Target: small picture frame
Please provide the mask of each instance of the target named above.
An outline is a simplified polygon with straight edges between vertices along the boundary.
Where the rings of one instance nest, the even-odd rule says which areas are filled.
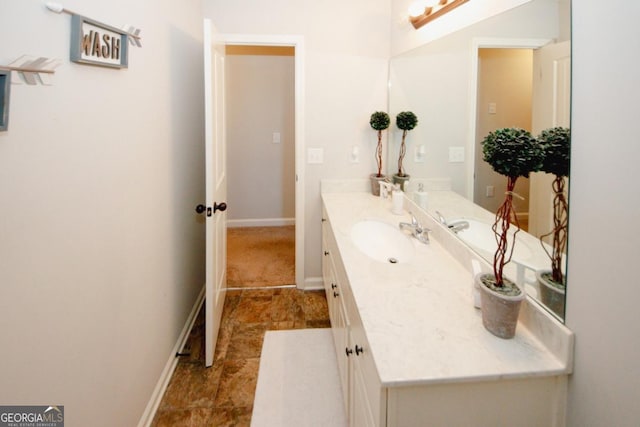
[[[79,15],[73,14],[71,22],[71,42],[70,57],[71,61],[78,63],[119,69],[128,67],[128,36],[126,32]]]
[[[0,131],[8,131],[9,107],[10,102],[11,74],[11,70],[0,69]]]

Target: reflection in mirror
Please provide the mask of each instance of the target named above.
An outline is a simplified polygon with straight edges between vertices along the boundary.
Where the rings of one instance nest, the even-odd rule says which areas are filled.
[[[392,119],[401,111],[414,111],[420,122],[407,141],[406,172],[411,176],[407,191],[410,198],[421,185],[427,192],[426,210],[437,218],[436,210],[447,223],[466,220],[470,226],[454,230],[459,238],[491,263],[496,246],[490,228],[506,187],[506,179],[496,174],[482,159],[481,142],[488,133],[501,127],[522,127],[537,137],[545,128],[570,127],[570,0],[533,0],[524,4],[395,57],[390,62],[389,113]],[[522,179],[515,191],[522,197],[516,208],[521,227],[512,262],[507,267],[506,274],[525,286],[529,295],[540,301],[557,317],[564,318],[564,293],[548,301],[536,277],[536,272],[551,269],[551,261],[545,252],[539,238],[553,229],[553,174],[539,172],[531,175],[529,180]],[[394,128],[389,134],[388,159],[397,159],[402,132]],[[552,243],[547,236],[545,244]]]

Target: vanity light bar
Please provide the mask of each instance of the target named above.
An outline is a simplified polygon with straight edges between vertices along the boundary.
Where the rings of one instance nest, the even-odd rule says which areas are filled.
[[[445,14],[470,0],[440,0],[439,3],[434,6],[429,6],[425,7],[424,11],[425,12],[417,16],[410,16],[409,19],[415,29],[418,29],[425,25],[429,22]]]

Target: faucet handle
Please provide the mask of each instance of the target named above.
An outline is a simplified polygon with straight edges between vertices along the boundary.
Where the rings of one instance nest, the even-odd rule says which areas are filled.
[[[417,219],[414,214],[410,211],[408,211],[408,212],[411,217],[411,223],[414,227],[415,226],[419,225],[419,221],[418,223]]]
[[[443,215],[437,210],[436,209],[435,213],[438,217],[439,222],[444,225],[446,226],[447,224],[447,222]]]

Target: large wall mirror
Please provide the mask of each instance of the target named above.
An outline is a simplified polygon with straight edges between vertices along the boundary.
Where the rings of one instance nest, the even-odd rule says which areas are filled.
[[[495,173],[482,159],[481,142],[489,132],[506,127],[522,127],[536,136],[543,130],[555,127],[570,128],[570,0],[533,0],[512,9],[392,58],[390,62],[389,113],[393,120],[400,111],[413,111],[419,119],[418,125],[408,133],[404,170],[411,176],[406,192],[423,203],[423,207],[435,217],[450,224],[466,221],[467,226],[452,231],[480,255],[492,263],[495,244],[489,225],[493,223],[495,211],[504,199],[506,178]],[[522,231],[518,233],[512,261],[507,268],[507,274],[526,286],[528,295],[541,303],[558,318],[564,319],[564,291],[551,290],[539,283],[535,273],[551,269],[551,260],[544,250],[550,238],[539,239],[553,228],[553,174],[535,173],[528,179],[518,179],[516,210]],[[388,175],[396,174],[401,134],[392,123],[388,147]],[[420,189],[428,194],[417,197]]]

